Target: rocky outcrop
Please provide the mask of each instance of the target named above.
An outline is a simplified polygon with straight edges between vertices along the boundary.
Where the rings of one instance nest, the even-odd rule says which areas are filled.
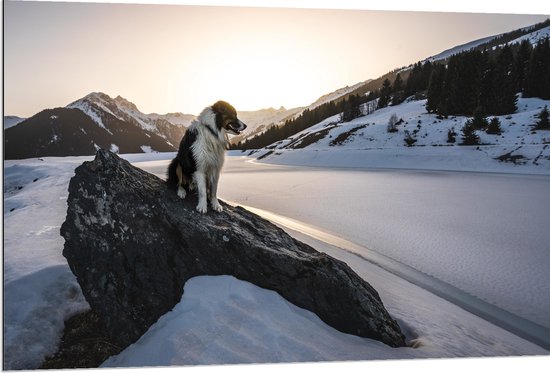
[[[379,340],[393,347],[404,346],[404,338],[399,327],[385,309],[376,291],[345,264],[294,239],[278,227],[240,207],[232,207],[222,203],[224,209],[223,213],[209,212],[205,215],[195,212],[196,201],[189,196],[183,201],[159,178],[133,166],[112,153],[100,150],[93,161],[83,163],[70,181],[67,217],[60,230],[65,242],[63,253],[76,277],[89,304],[103,321],[113,340],[123,347],[135,341],[160,317],[180,301],[186,279],[201,275],[229,275],[275,291],[294,304],[315,313],[325,322],[340,331]]]

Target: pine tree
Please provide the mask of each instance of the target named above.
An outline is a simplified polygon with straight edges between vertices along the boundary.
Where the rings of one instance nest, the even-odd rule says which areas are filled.
[[[462,129],[462,141],[461,145],[479,145],[479,137],[476,133],[476,130],[472,122],[472,120],[467,120]]]
[[[493,95],[491,105],[487,109],[488,112],[494,115],[501,115],[513,113],[517,110],[516,103],[516,88],[515,81],[516,79],[513,74],[513,70],[514,60],[512,51],[510,47],[507,45],[502,48],[500,53],[497,57],[492,78],[492,89]]]
[[[348,122],[360,116],[361,115],[359,97],[355,95],[351,95],[346,99],[344,99],[343,105],[343,109],[342,122]]]
[[[486,132],[487,134],[500,135],[502,131],[501,128],[500,124],[500,120],[496,117],[493,117],[489,123],[488,128],[487,126]]]
[[[525,79],[524,90],[524,97],[538,97],[544,99],[550,99],[550,43],[549,38],[545,38],[537,43],[531,54]]]
[[[434,67],[428,90],[428,102],[427,109],[431,112],[436,112],[442,115],[471,115],[474,110],[480,103],[480,94],[483,82],[488,78],[484,75],[488,68],[488,56],[474,49],[473,51],[464,52],[451,56],[443,76],[439,70]]]
[[[405,85],[404,95],[407,97],[412,95],[419,91],[419,88],[421,84],[420,80],[422,73],[422,66],[420,62],[415,63],[410,73]]]
[[[388,106],[391,97],[390,97],[392,89],[391,84],[391,82],[386,78],[383,83],[381,88],[380,89],[380,94],[378,104],[378,108],[382,108]]]
[[[392,89],[393,89],[393,97],[392,104],[393,106],[401,104],[404,100],[405,99],[403,90],[404,88],[404,84],[400,74],[398,72],[394,81]]]
[[[428,87],[426,108],[429,113],[446,111],[446,99],[443,95],[445,76],[446,71],[445,66],[439,64],[434,67],[430,76]]]
[[[482,108],[478,106],[474,111],[473,116],[471,123],[474,129],[477,130],[483,130],[487,128],[489,124],[487,119],[485,116]]]
[[[545,106],[538,115],[537,115],[539,119],[536,124],[535,127],[536,130],[549,130],[550,128],[550,113],[547,106]]]
[[[524,88],[526,71],[527,69],[532,51],[531,43],[527,40],[523,40],[520,44],[519,48],[514,59],[513,74],[515,80],[514,84],[515,92],[522,92]]]

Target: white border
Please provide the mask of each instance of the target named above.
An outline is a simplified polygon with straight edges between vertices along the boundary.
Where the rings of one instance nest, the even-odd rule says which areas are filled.
[[[454,1],[440,0],[321,0],[94,0],[67,0],[71,2],[118,3],[135,4],[177,4],[186,5],[219,6],[262,7],[297,8],[351,9],[382,10],[448,12],[485,13],[520,14],[550,14],[550,1],[544,0],[525,0],[517,1],[503,0],[499,1],[467,0]],[[59,0],[19,0],[23,1],[61,1]]]

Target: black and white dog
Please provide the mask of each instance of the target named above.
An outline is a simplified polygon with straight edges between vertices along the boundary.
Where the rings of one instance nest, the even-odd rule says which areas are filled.
[[[213,105],[205,108],[194,122],[190,125],[180,143],[179,150],[175,159],[170,163],[167,173],[167,183],[176,189],[179,197],[184,199],[189,191],[196,188],[198,193],[198,202],[196,210],[204,214],[207,210],[207,200],[210,200],[211,208],[220,213],[223,209],[217,198],[217,186],[221,169],[224,163],[225,151],[229,142],[228,133],[239,135],[247,126],[237,118],[237,113],[233,106],[223,101],[218,101]]]

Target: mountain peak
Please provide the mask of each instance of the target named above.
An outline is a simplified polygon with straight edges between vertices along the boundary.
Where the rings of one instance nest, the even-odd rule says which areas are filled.
[[[128,100],[119,95],[113,100],[119,105],[121,105],[132,109],[138,111],[138,109],[136,105]]]

